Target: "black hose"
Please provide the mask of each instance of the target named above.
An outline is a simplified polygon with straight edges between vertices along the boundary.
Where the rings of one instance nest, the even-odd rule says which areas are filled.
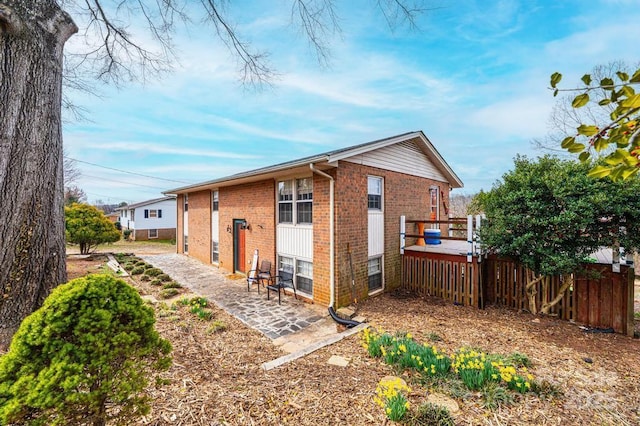
[[[334,307],[329,307],[328,310],[330,315],[333,319],[335,321],[339,324],[346,326],[347,328],[351,328],[356,326],[360,324],[360,322],[348,319],[344,319],[338,316],[333,308]]]

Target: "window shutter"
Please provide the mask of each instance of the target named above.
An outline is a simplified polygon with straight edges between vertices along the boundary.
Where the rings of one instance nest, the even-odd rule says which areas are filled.
[[[160,208],[158,211],[157,217],[158,215],[158,218],[162,218],[162,211]]]
[[[146,209],[144,211],[144,218],[149,218],[149,211],[150,210]]]

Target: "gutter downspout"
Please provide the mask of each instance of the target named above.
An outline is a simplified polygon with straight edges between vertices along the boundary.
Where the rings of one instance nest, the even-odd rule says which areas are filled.
[[[334,222],[334,203],[335,181],[332,176],[316,168],[312,162],[309,165],[312,172],[329,179],[330,181],[330,216],[329,221],[330,243],[330,248],[329,252],[330,256],[330,307],[333,307],[335,303],[335,259]]]

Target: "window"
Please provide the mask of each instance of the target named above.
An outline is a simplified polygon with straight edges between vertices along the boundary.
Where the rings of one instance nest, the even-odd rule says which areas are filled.
[[[279,256],[278,259],[279,262],[278,267],[279,271],[286,270],[291,271],[293,274],[294,283],[296,290],[311,295],[313,294],[313,265],[311,262],[300,260],[295,260],[294,258],[283,256]]]
[[[305,178],[278,182],[278,223],[301,224],[312,224],[313,210],[313,178]]]
[[[429,188],[430,198],[430,220],[438,220],[439,215],[438,214],[438,204],[439,194],[438,187],[433,186]]]
[[[304,292],[304,293],[313,294],[313,264],[310,262],[299,260],[297,261],[296,276],[295,282],[297,290]]]
[[[184,253],[188,253],[188,236],[186,235],[184,235],[183,250]]]
[[[219,209],[219,192],[217,191],[213,191],[212,194],[212,211],[218,211]]]
[[[382,289],[382,257],[377,257],[368,260],[368,288],[369,292],[371,292]]]
[[[212,263],[219,263],[219,242],[215,241],[212,241]]]
[[[279,223],[293,223],[293,181],[282,181],[278,183],[278,197],[279,201],[278,212],[278,219]]]
[[[382,178],[378,177],[368,176],[368,210],[382,210]]]
[[[185,194],[184,197],[184,212],[187,212],[188,210],[188,194]]]
[[[144,212],[144,218],[161,218],[162,216],[162,210],[151,210],[145,209]]]
[[[149,239],[153,239],[158,238],[158,230],[156,229],[149,229],[148,232],[148,237]]]
[[[297,219],[297,223],[302,224],[312,224],[312,209],[313,189],[312,191],[313,183],[312,178],[296,179],[296,201]]]

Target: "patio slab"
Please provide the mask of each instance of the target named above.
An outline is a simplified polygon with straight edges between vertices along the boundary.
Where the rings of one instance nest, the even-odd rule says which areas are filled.
[[[249,292],[245,279],[230,279],[218,269],[213,266],[204,264],[196,259],[179,254],[170,254],[138,255],[147,262],[161,269],[182,285],[195,293],[204,297],[237,318],[246,325],[261,332],[272,340],[278,339],[277,344],[282,345],[292,342],[298,343],[289,347],[299,349],[300,344],[308,344],[317,337],[322,338],[332,334],[337,334],[335,324],[330,318],[325,308],[297,300],[292,296],[282,296],[282,303],[278,306],[277,297],[267,300],[267,291],[261,288],[260,295],[254,286]]]

